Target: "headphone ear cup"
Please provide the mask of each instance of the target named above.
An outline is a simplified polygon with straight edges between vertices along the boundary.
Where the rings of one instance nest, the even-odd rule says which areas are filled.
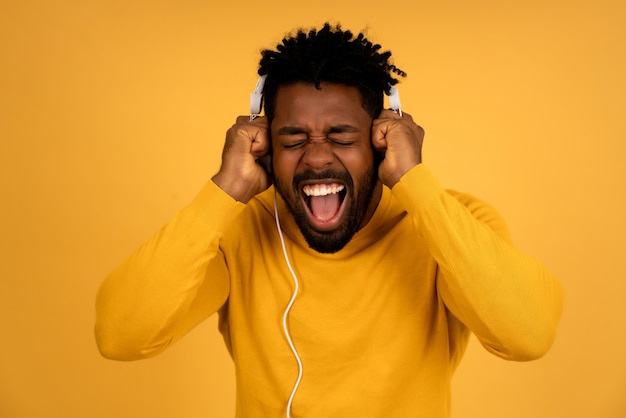
[[[398,89],[394,86],[390,86],[388,94],[388,99],[390,107],[393,111],[397,112],[401,115],[402,115],[401,104]]]
[[[256,116],[260,115],[262,107],[263,91],[265,80],[267,76],[265,75],[259,78],[256,85],[254,92],[250,96],[250,120],[252,121]]]

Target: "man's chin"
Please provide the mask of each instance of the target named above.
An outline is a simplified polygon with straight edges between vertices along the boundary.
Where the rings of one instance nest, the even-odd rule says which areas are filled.
[[[320,253],[328,254],[332,254],[336,253],[344,248],[352,238],[351,236],[347,237],[346,236],[336,237],[318,234],[319,233],[304,233],[303,231],[304,238],[311,249]]]
[[[350,231],[354,229],[345,222],[339,221],[337,225],[331,229],[325,224],[326,228],[318,228],[317,223],[311,224],[310,220],[308,216],[297,216],[296,222],[301,232],[310,248],[320,253],[331,254],[338,252],[342,249],[349,243],[355,233]]]

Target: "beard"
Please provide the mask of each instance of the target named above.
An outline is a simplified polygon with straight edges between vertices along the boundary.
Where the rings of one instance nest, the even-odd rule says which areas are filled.
[[[344,248],[357,232],[361,229],[363,221],[368,212],[378,180],[377,175],[377,167],[375,163],[362,177],[358,179],[359,189],[355,191],[353,179],[346,171],[326,170],[322,172],[315,172],[311,170],[307,170],[299,174],[295,174],[291,185],[287,186],[281,183],[278,179],[274,179],[276,189],[285,202],[288,209],[310,248],[318,252],[330,254],[335,253]],[[345,186],[346,209],[343,222],[335,229],[330,231],[320,231],[312,227],[309,221],[301,194],[302,181],[323,179],[334,178],[342,181]],[[291,193],[289,193],[289,187],[291,187]]]

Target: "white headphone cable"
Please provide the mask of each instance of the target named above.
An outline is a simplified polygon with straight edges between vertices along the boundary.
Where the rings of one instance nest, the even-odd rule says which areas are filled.
[[[299,372],[295,383],[287,404],[286,415],[287,418],[291,418],[291,409],[292,403],[301,381],[303,374],[303,369],[302,362],[297,352],[289,331],[287,322],[289,313],[295,301],[299,288],[299,283],[296,275],[292,267],[287,254],[285,243],[279,220],[277,205],[277,193],[275,188],[274,193],[274,205],[275,219],[277,227],[285,260],[294,282],[294,290],[291,298],[283,314],[282,324],[284,333],[293,354],[298,364]]]

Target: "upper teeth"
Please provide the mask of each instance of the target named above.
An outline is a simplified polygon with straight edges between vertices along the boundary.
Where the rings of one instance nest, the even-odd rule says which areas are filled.
[[[338,193],[344,189],[344,185],[330,184],[315,184],[313,185],[304,185],[303,192],[308,196],[325,196],[330,194],[334,194]]]

